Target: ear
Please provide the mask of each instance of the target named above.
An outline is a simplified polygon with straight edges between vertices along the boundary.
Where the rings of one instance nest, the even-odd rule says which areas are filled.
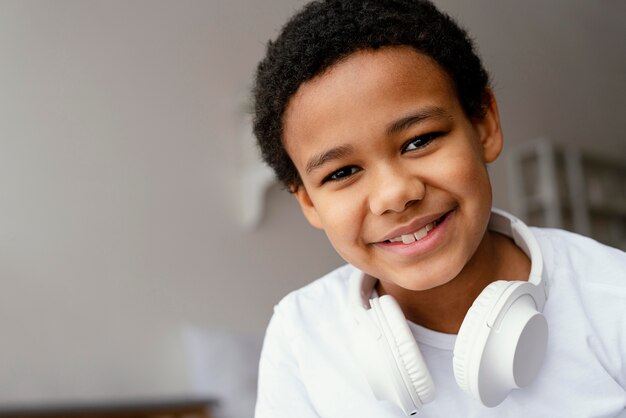
[[[300,206],[305,217],[312,226],[319,229],[323,229],[322,223],[319,217],[319,215],[308,193],[303,185],[295,186],[291,185],[293,193],[297,200]]]
[[[483,157],[485,163],[490,163],[496,160],[503,148],[503,139],[498,109],[496,101],[492,91],[488,88],[487,92],[488,98],[488,103],[484,117],[473,122],[478,134]]]

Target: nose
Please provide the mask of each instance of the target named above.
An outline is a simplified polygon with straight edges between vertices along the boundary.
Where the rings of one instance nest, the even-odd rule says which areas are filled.
[[[422,180],[417,176],[406,171],[401,168],[388,167],[378,171],[375,175],[371,186],[369,203],[371,212],[376,215],[382,215],[388,212],[401,212],[414,203],[423,199],[425,192],[425,186]]]

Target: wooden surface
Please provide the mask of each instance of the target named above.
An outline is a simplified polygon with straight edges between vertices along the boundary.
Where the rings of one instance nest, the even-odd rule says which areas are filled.
[[[140,401],[84,403],[45,404],[12,406],[0,406],[0,417],[5,418],[114,418],[211,418],[211,408],[217,402],[207,399],[177,399],[173,400],[158,400]]]

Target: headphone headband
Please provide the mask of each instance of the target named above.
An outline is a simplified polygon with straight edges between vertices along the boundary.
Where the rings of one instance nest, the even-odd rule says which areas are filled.
[[[528,280],[529,283],[533,284],[543,290],[544,300],[539,308],[543,310],[543,304],[548,296],[548,281],[539,244],[527,225],[519,219],[506,212],[496,208],[492,208],[491,216],[488,225],[488,229],[495,231],[512,238],[516,245],[528,256],[531,261],[531,269]]]
[[[543,300],[538,301],[538,309],[542,310],[549,293],[548,281],[543,264],[543,259],[540,248],[536,239],[526,224],[514,216],[506,212],[496,208],[492,208],[491,215],[488,225],[488,229],[502,234],[511,238],[520,249],[528,256],[531,261],[531,269],[528,282],[542,289]],[[350,304],[353,308],[370,309],[370,304],[369,300],[373,292],[378,280],[364,273],[357,269],[350,279]]]

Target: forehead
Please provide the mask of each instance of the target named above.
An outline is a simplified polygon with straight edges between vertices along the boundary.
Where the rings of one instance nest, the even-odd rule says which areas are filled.
[[[380,134],[385,130],[388,124],[403,113],[417,110],[421,107],[443,107],[454,113],[452,108],[460,107],[452,81],[445,71],[431,58],[409,47],[387,47],[382,49],[360,51],[337,63],[318,76],[302,84],[289,102],[283,118],[283,138],[286,149],[300,172],[306,156],[317,148],[341,144],[354,138]]]

